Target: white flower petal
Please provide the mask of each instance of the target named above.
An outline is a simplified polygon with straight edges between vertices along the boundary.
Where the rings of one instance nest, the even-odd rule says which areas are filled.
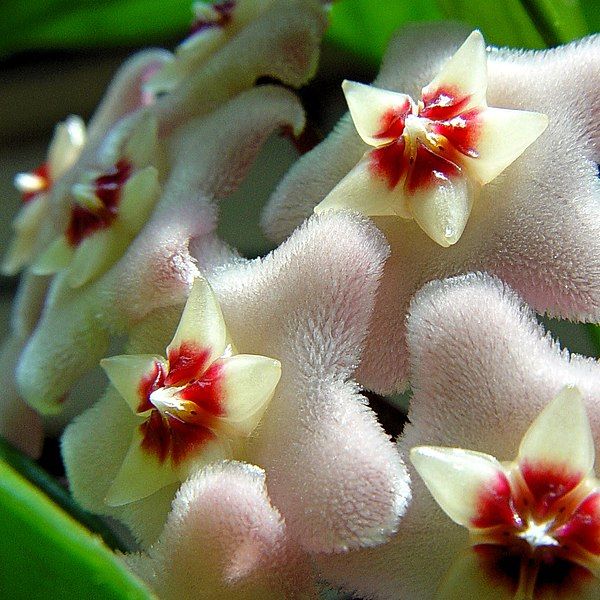
[[[385,179],[378,176],[373,173],[371,156],[369,152],[337,185],[321,203],[316,206],[314,210],[317,214],[330,209],[344,209],[355,210],[367,216],[386,215],[396,215],[406,218],[412,218],[411,214],[408,209],[406,197],[403,192],[403,186],[399,185],[391,190]]]
[[[435,98],[441,93],[459,101],[464,98],[468,98],[462,109],[473,106],[486,104],[487,76],[487,60],[484,40],[482,34],[476,30],[471,33],[467,39],[451,58],[445,64],[438,74],[422,91],[423,99],[427,108],[428,100]]]
[[[193,350],[204,355],[203,362],[204,366],[209,365],[225,351],[227,335],[222,313],[218,302],[207,281],[201,277],[195,279],[174,337],[167,349],[167,356],[171,362],[173,354],[179,352],[181,348],[187,345],[193,346]],[[171,374],[174,366],[170,364]]]
[[[54,136],[50,144],[48,152],[48,164],[51,181],[56,181],[76,160],[79,156],[83,147],[86,142],[86,130],[84,122],[79,116],[71,115],[65,121],[58,124],[55,129]]]
[[[580,482],[593,469],[595,453],[593,437],[581,393],[576,387],[567,386],[545,408],[525,433],[519,449],[518,463],[523,476],[534,493],[551,493],[553,498],[558,495],[562,486],[565,493]],[[552,487],[548,490],[543,490],[544,484]],[[538,481],[540,472],[543,476],[543,481]]]
[[[486,184],[494,179],[522,154],[545,130],[548,124],[548,117],[541,113],[527,111],[496,108],[488,108],[480,112],[476,144],[477,158],[465,156],[462,163],[470,174],[482,185]]]
[[[396,134],[384,135],[398,120],[403,123],[404,116],[412,111],[412,101],[406,94],[402,94],[351,81],[344,80],[342,86],[349,109],[356,128],[360,136],[367,144],[377,147],[398,137],[397,129],[402,129],[398,124],[394,130]]]
[[[467,178],[459,174],[447,177],[440,171],[432,170],[430,176],[430,182],[417,188],[408,198],[411,213],[415,220],[427,235],[441,246],[446,247],[453,245],[460,239],[469,218],[473,202],[473,193],[470,183]]]
[[[159,378],[161,367],[163,372],[166,372],[166,366],[162,357],[151,355],[120,355],[104,359],[100,363],[111,382],[134,412],[140,412],[140,405],[147,400],[144,393],[144,384],[150,385]]]
[[[69,266],[74,256],[75,250],[68,242],[65,236],[61,236],[54,241],[48,247],[32,266],[32,272],[37,275],[50,275],[62,270]]]
[[[240,354],[216,362],[219,366],[219,374],[222,379],[223,408],[226,414],[222,417],[223,425],[223,430],[233,434],[249,436],[258,424],[273,394],[281,375],[281,365],[279,361],[263,356]]]
[[[491,527],[507,521],[513,522],[512,512],[509,507],[510,487],[502,465],[490,455],[463,449],[421,446],[411,449],[410,457],[413,464],[438,504],[453,521],[470,529]]]
[[[107,227],[99,230],[84,238],[76,248],[69,266],[68,283],[73,288],[81,287],[97,278],[121,257],[129,243],[130,237],[116,220]]]
[[[155,167],[149,166],[132,174],[123,187],[121,194],[121,199],[118,209],[118,218],[125,228],[127,228],[132,235],[136,235],[148,220],[160,196],[160,185],[158,179],[158,172]]]

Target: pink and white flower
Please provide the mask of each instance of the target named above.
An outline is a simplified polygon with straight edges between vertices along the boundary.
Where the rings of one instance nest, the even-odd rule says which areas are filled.
[[[484,40],[480,32],[474,31],[422,92],[418,103],[408,95],[348,81],[342,85],[354,124],[364,142],[374,147],[316,208],[317,212],[333,208],[346,207],[374,216],[394,215],[415,220],[427,235],[443,247],[455,244],[460,239],[479,188],[493,180],[523,153],[547,128],[547,117],[539,113],[488,107],[486,101],[487,79],[487,60]]]
[[[171,483],[184,481],[195,466],[232,457],[240,449],[236,447],[255,430],[281,376],[281,364],[277,361],[263,356],[235,354],[227,333],[219,306],[207,281],[199,277],[194,283],[173,339],[167,348],[167,358],[149,355],[125,355],[104,359],[101,363],[111,382],[140,421],[134,429],[130,446],[122,465],[107,495],[106,502],[110,505],[120,505],[144,498]]]
[[[426,599],[437,597],[513,598],[519,587],[519,571],[512,568],[523,564],[524,597],[547,598],[597,597],[600,589],[597,571],[598,532],[595,513],[597,482],[593,473],[594,454],[600,449],[600,365],[597,360],[563,352],[536,321],[535,314],[505,284],[486,275],[475,274],[429,283],[414,299],[407,322],[413,394],[406,427],[397,444],[404,457],[412,451],[413,462],[425,481],[409,466],[412,499],[393,538],[379,547],[321,561],[323,576],[364,597]],[[529,565],[516,550],[532,551],[540,569],[538,595],[531,596]],[[545,570],[544,561],[553,564],[553,570]]]
[[[379,231],[363,217],[337,214],[314,217],[281,246],[266,257],[253,260],[231,259],[229,263],[204,271],[221,306],[230,342],[239,353],[272,357],[281,364],[281,378],[259,424],[236,457],[264,469],[269,498],[286,522],[286,540],[300,551],[312,556],[379,544],[395,529],[406,504],[408,491],[400,456],[361,395],[352,377],[367,331],[367,324],[387,248]],[[149,495],[114,507],[106,502],[130,450],[131,433],[141,422],[112,385],[99,402],[72,422],[63,436],[63,453],[72,491],[77,501],[91,511],[114,516],[126,523],[145,547],[157,541],[181,478],[176,472],[163,479],[159,490],[155,479],[143,478]],[[152,312],[129,340],[128,354],[162,354],[179,320],[178,310],[168,309]],[[210,254],[221,249],[208,237],[199,241],[196,252],[214,266]]]
[[[356,378],[368,388],[385,394],[405,387],[408,370],[405,317],[412,295],[429,280],[481,270],[497,275],[519,292],[536,311],[579,321],[600,322],[600,201],[598,117],[600,110],[600,96],[597,92],[600,60],[600,36],[595,36],[547,51],[517,51],[489,48],[487,52],[487,104],[499,109],[539,112],[548,115],[548,127],[541,137],[499,175],[481,188],[459,241],[445,249],[430,239],[416,222],[391,216],[373,217],[390,242],[392,253],[387,263],[374,314],[370,335]],[[368,148],[347,114],[325,141],[299,160],[277,189],[265,214],[265,227],[272,239],[282,240],[349,174]],[[421,25],[405,29],[392,42],[374,86],[420,98],[422,89],[441,71],[469,34],[461,27],[446,23]],[[385,182],[377,185],[385,202],[398,196],[388,191]],[[366,186],[358,186],[354,205],[373,196],[362,194]],[[463,221],[467,210],[452,212]]]

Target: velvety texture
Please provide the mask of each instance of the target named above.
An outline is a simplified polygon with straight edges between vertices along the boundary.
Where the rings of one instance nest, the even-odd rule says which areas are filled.
[[[591,425],[597,453],[600,449],[600,362],[562,351],[537,322],[533,311],[503,283],[487,275],[472,274],[442,281],[431,282],[418,293],[412,303],[407,325],[413,394],[408,425],[397,443],[404,457],[414,447],[419,445],[457,447],[489,454],[502,461],[515,459],[524,434],[543,409],[567,385],[574,385],[581,391]],[[396,534],[390,542],[375,549],[349,553],[343,559],[334,557],[323,560],[320,565],[327,577],[366,598],[410,598],[415,600],[432,598],[442,579],[468,542],[468,532],[444,514],[411,466],[412,500]]]
[[[511,165],[479,193],[461,240],[450,248],[441,248],[427,237],[415,223],[397,218],[376,218],[392,246],[392,255],[386,266],[371,327],[371,332],[357,378],[368,388],[385,394],[405,387],[408,365],[406,346],[405,316],[411,297],[427,280],[479,270],[495,273],[520,293],[537,311],[565,318],[595,322],[600,320],[600,199],[598,118],[600,114],[600,97],[597,92],[600,69],[600,35],[546,51],[488,50],[488,105],[496,107],[538,111],[549,115],[548,129]],[[329,137],[294,166],[274,194],[264,216],[264,226],[273,239],[280,240],[299,224],[368,150],[347,114]],[[428,83],[469,34],[467,29],[447,23],[423,25],[405,29],[393,39],[375,85],[419,97],[421,87]]]

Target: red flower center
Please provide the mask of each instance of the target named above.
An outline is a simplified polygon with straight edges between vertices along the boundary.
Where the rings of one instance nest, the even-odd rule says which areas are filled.
[[[153,371],[140,382],[139,389],[140,403],[136,412],[141,413],[151,411],[146,421],[139,426],[142,436],[142,449],[156,456],[161,464],[169,457],[174,466],[178,465],[208,441],[214,438],[213,432],[216,419],[224,414],[222,391],[222,364],[218,361],[207,367],[206,363],[210,352],[189,344],[182,344],[180,347],[169,352],[169,366],[167,371],[159,361],[155,363]]]
[[[109,227],[115,219],[118,213],[118,208],[121,197],[122,188],[131,175],[132,164],[125,160],[120,160],[104,174],[96,178],[93,183],[93,192],[99,203],[99,207],[91,207],[87,205],[76,204],[72,205],[70,220],[66,232],[66,237],[71,246],[78,246],[84,238],[99,230]]]

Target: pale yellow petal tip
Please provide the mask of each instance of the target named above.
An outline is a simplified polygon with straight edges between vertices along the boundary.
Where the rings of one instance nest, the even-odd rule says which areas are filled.
[[[33,264],[30,271],[35,275],[43,276],[56,274],[69,266],[73,258],[75,251],[68,243],[63,235],[51,244]]]

